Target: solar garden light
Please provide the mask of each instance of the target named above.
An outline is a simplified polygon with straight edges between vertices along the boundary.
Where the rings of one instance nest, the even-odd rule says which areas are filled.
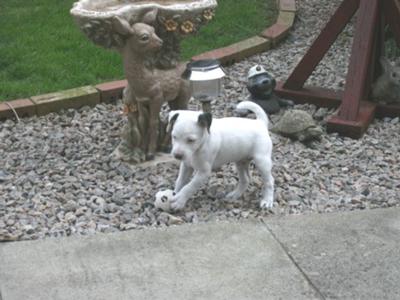
[[[202,105],[202,110],[205,112],[211,112],[211,100],[216,97],[220,95],[222,91],[222,79],[225,75],[224,69],[222,69],[218,60],[197,60],[189,63],[183,75],[184,78],[189,80],[191,85],[192,96],[196,99],[200,101]]]

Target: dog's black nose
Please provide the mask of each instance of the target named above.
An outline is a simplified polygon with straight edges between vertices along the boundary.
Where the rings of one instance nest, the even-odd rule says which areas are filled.
[[[179,160],[182,160],[183,158],[183,154],[181,154],[177,153],[179,154],[174,154],[174,157]]]

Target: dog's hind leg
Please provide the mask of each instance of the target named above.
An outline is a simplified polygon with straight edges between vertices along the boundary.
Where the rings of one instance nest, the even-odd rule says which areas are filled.
[[[265,155],[259,155],[254,158],[254,161],[256,166],[259,170],[263,179],[264,185],[263,194],[262,198],[260,202],[260,207],[263,208],[269,208],[273,207],[274,187],[274,179],[272,175],[272,162],[270,157],[266,157]]]
[[[227,200],[235,200],[242,196],[243,192],[244,193],[248,186],[250,177],[249,172],[249,162],[247,161],[245,162],[240,162],[236,164],[236,167],[238,171],[239,181],[237,187],[231,192],[226,195]]]
[[[244,193],[248,186],[250,178],[249,169],[249,165],[250,161],[248,160],[244,160],[236,163],[236,167],[238,172],[239,181],[237,187],[231,192],[226,195],[227,200],[235,200],[237,199]]]

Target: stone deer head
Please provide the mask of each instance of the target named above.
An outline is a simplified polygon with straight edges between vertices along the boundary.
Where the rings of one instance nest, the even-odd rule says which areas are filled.
[[[144,15],[141,22],[130,25],[128,21],[117,16],[113,17],[113,27],[118,33],[124,37],[125,41],[124,47],[122,49],[126,49],[135,53],[143,55],[152,54],[158,51],[162,47],[163,41],[156,35],[154,27],[151,25],[155,22],[157,14],[157,10],[151,10]]]

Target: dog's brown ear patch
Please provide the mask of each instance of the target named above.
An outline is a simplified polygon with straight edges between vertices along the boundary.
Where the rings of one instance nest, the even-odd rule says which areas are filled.
[[[169,134],[172,131],[174,124],[177,119],[179,115],[179,113],[175,113],[170,119],[167,126],[166,130]]]
[[[206,112],[201,114],[200,114],[198,118],[198,123],[201,127],[206,128],[207,128],[207,131],[210,132],[210,128],[212,121],[212,117],[211,113]]]

